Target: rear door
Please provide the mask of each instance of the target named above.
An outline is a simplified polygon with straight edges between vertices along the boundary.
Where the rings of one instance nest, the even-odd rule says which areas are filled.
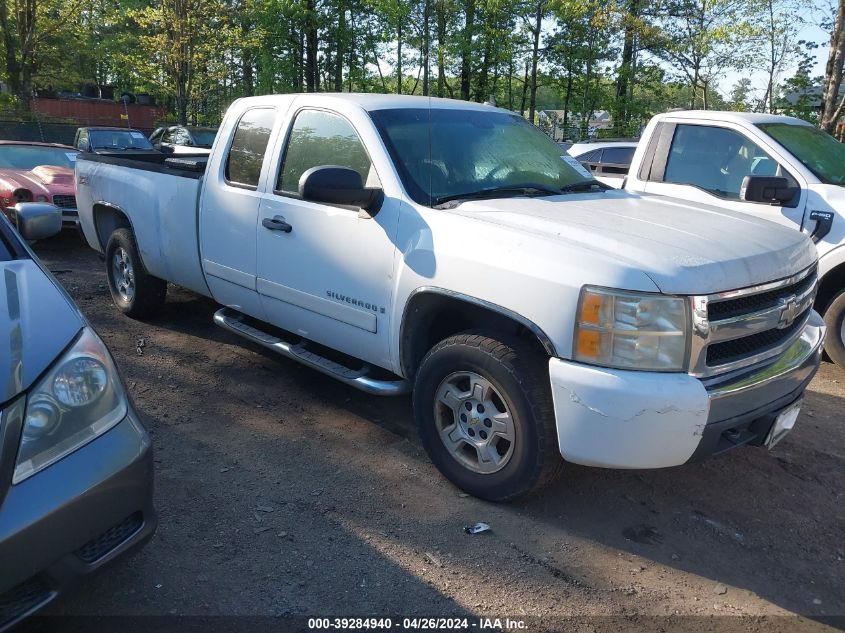
[[[221,156],[209,164],[202,196],[200,232],[203,265],[213,297],[222,304],[233,307],[260,319],[264,314],[256,295],[256,230],[261,194],[259,189],[269,142],[278,114],[274,106],[255,106],[244,111],[236,123],[234,132]]]
[[[368,186],[380,186],[380,180],[359,128],[371,137],[376,134],[368,115],[359,110],[346,114],[313,107],[300,107],[291,118],[277,150],[277,166],[259,209],[257,286],[268,320],[275,325],[332,348],[380,366],[389,366],[389,326],[395,234],[398,224],[399,200],[387,196],[377,215],[371,216],[359,209],[312,202],[299,198],[298,186],[301,175],[312,167],[327,165],[344,166],[358,171]],[[274,229],[274,218],[290,225],[290,232]]]
[[[644,191],[708,204],[747,213],[797,229],[802,227],[806,198],[807,184],[801,176],[792,174],[775,155],[764,150],[758,142],[741,129],[725,124],[705,124],[678,122],[671,125],[675,128],[670,143],[655,143],[653,157],[646,156],[644,165],[651,165]],[[775,206],[764,203],[747,202],[740,199],[740,189],[744,178],[749,175],[781,176],[801,188],[800,195],[786,206]]]

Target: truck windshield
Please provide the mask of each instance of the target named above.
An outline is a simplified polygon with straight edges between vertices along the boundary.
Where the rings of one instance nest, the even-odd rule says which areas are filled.
[[[837,141],[830,135],[816,128],[809,125],[778,123],[764,123],[757,126],[783,146],[824,183],[838,185],[845,185],[845,145]]]
[[[574,185],[595,182],[587,171],[541,131],[519,115],[493,110],[417,108],[377,110],[370,114],[395,164],[407,192],[417,203],[432,206],[440,201],[470,198],[477,194],[488,197],[512,195],[551,195]]]

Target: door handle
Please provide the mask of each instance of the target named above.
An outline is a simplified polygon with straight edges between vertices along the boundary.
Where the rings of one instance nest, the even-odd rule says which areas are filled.
[[[266,228],[272,230],[281,231],[289,234],[292,230],[292,226],[285,221],[284,217],[278,215],[271,218],[264,218],[262,221],[262,225]]]

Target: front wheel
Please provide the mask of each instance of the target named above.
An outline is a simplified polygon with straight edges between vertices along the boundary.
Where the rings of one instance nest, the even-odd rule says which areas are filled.
[[[421,440],[433,463],[454,484],[477,497],[493,501],[506,501],[523,495],[552,481],[560,472],[563,462],[558,452],[554,413],[545,358],[523,342],[507,338],[468,333],[447,338],[430,350],[423,360],[417,374],[413,397],[413,408]]]
[[[845,368],[845,290],[842,290],[827,307],[824,314],[824,320],[828,329],[824,345],[825,352],[827,353],[831,360],[841,367]]]
[[[149,318],[158,311],[166,297],[166,282],[147,273],[139,255],[132,232],[128,229],[122,228],[114,231],[109,239],[106,250],[106,261],[109,286],[113,300],[117,307],[128,316],[138,319]]]

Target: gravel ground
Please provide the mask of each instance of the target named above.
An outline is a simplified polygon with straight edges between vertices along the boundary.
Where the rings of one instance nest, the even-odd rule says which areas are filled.
[[[827,629],[819,620],[845,614],[845,507],[842,494],[845,481],[845,372],[826,362],[809,389],[797,428],[771,453],[756,447],[675,469],[631,472],[568,467],[563,479],[539,496],[511,505],[495,505],[467,497],[441,477],[428,460],[415,433],[408,398],[373,398],[243,341],[211,324],[214,303],[171,286],[166,310],[153,324],[126,319],[112,305],[101,260],[69,234],[37,244],[37,252],[70,292],[113,352],[154,442],[160,528],[143,551],[116,564],[47,609],[52,615],[452,615],[540,617],[549,629],[564,616],[624,616],[627,629],[644,616],[709,616],[676,619],[700,631],[735,623],[741,631]],[[493,531],[473,537],[462,532],[464,524],[488,522]]]

